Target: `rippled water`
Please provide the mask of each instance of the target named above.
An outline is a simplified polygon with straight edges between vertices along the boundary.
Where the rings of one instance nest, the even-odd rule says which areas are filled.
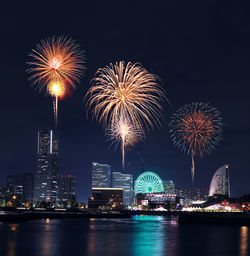
[[[246,255],[250,255],[250,227],[229,226],[178,224],[176,217],[149,216],[135,216],[131,219],[93,219],[51,220],[48,223],[44,220],[37,220],[18,224],[8,223],[0,223],[0,256],[4,255],[13,256],[20,255],[27,256],[31,255],[40,256],[49,256],[58,255],[62,256],[87,255],[93,256],[105,255],[132,256],[136,255],[151,256],[165,255],[169,256],[182,255],[210,255],[214,256]]]

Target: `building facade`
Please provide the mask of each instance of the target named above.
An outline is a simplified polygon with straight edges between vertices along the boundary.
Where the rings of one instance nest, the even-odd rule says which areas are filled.
[[[213,176],[210,186],[209,192],[209,196],[219,195],[223,195],[229,197],[230,197],[230,190],[229,171],[229,165],[225,164],[217,170]]]
[[[111,166],[107,164],[101,164],[94,162],[92,164],[92,188],[110,188],[111,186]]]
[[[176,194],[155,193],[148,193],[146,194],[137,194],[136,199],[136,205],[138,206],[142,205],[143,206],[147,206],[150,208],[156,208],[160,206],[162,206],[165,208],[169,208],[167,209],[173,208],[176,203]]]
[[[103,208],[108,209],[119,209],[123,208],[123,189],[121,188],[92,188],[92,196],[88,201],[88,208],[93,209]]]
[[[176,191],[174,182],[171,180],[164,180],[163,182],[164,186],[164,190],[165,194],[176,194]]]
[[[178,189],[176,190],[177,194],[178,197],[182,206],[188,206],[192,204],[193,202],[200,201],[207,201],[208,199],[208,192],[210,192],[206,189],[190,189],[184,188],[186,189]]]
[[[55,203],[58,198],[58,158],[59,154],[58,143],[58,137],[56,133],[52,130],[44,130],[38,132],[38,137],[37,160],[37,169],[35,181],[34,198],[35,201],[49,201]]]
[[[119,172],[112,172],[112,187],[115,188],[123,188],[123,204],[126,206],[132,206],[133,204],[134,197],[133,186],[133,175],[129,174],[123,174]]]
[[[34,178],[33,173],[22,173],[24,174],[12,175],[8,175],[7,178],[7,185],[5,190],[6,196],[7,197],[14,195],[19,196],[23,201],[28,202],[28,201],[31,202],[33,201],[34,183]]]
[[[23,197],[24,184],[23,181],[23,175],[19,174],[17,175],[8,175],[7,178],[7,187],[12,188],[14,194],[18,196]]]
[[[33,202],[34,190],[34,177],[33,173],[24,173],[23,176],[23,198],[25,201],[26,202]]]
[[[76,198],[76,176],[68,175],[60,175],[59,182],[59,193],[60,201],[62,204],[66,204],[67,202],[71,200],[75,200]]]

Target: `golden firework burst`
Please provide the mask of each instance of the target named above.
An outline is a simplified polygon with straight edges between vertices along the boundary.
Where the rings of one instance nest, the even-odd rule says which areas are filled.
[[[83,52],[80,47],[73,39],[63,36],[59,36],[57,37],[53,37],[43,40],[37,45],[36,49],[32,49],[32,51],[29,55],[33,60],[27,63],[32,67],[27,70],[27,72],[33,74],[29,77],[33,85],[37,85],[40,92],[44,87],[46,88],[51,81],[59,81],[66,86],[71,87],[65,89],[70,89],[75,88],[76,83],[79,81],[85,68],[84,65],[84,57]]]
[[[117,119],[121,116],[129,118],[133,124],[136,124],[140,129],[143,134],[145,131],[144,127],[148,128],[161,125],[162,115],[162,107],[160,103],[161,101],[166,99],[166,95],[160,85],[159,78],[155,75],[150,73],[139,63],[134,64],[130,63],[125,64],[122,60],[114,65],[112,64],[103,68],[98,69],[96,75],[91,82],[92,86],[87,93],[88,100],[87,102],[88,108],[93,108],[94,117],[105,127],[110,123],[111,127],[112,127]]]
[[[112,131],[110,134],[115,140],[121,141],[123,158],[123,166],[124,164],[125,147],[137,143],[139,137],[145,137],[145,131],[155,127],[161,126],[161,122],[163,118],[162,113],[163,108],[160,102],[167,99],[165,93],[160,84],[160,79],[155,75],[148,72],[141,64],[137,63],[133,64],[130,62],[126,63],[121,61],[99,69],[91,82],[92,86],[88,91],[86,95],[87,99],[87,107],[92,113],[94,118],[103,125],[104,128],[108,127],[108,129]]]

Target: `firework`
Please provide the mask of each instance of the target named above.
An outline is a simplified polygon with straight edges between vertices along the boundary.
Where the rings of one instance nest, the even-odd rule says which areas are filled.
[[[66,89],[64,85],[61,82],[57,81],[54,81],[50,82],[47,88],[48,93],[52,96],[53,100],[54,115],[55,119],[55,125],[57,128],[58,112],[58,99],[63,98],[66,93]]]
[[[166,99],[165,93],[159,84],[159,78],[155,75],[150,73],[138,63],[134,64],[130,63],[126,64],[121,61],[115,65],[111,64],[98,70],[94,79],[92,79],[92,86],[87,93],[89,97],[87,104],[89,108],[93,107],[93,113],[95,118],[105,127],[109,124],[113,126],[116,120],[121,116],[125,116],[140,128],[141,132],[144,133],[144,126],[147,128],[161,125],[162,113],[161,115],[162,107],[159,101]]]
[[[111,140],[118,145],[120,142],[121,146],[122,158],[122,165],[124,170],[125,164],[125,152],[127,147],[130,147],[134,145],[144,138],[138,127],[130,122],[128,118],[121,117],[120,119],[116,120],[116,121],[113,126],[114,127],[109,127],[107,130],[107,135],[110,136]]]
[[[84,62],[83,51],[81,51],[79,45],[73,40],[64,36],[60,36],[58,37],[53,37],[42,40],[40,44],[37,45],[36,49],[32,49],[32,51],[29,55],[33,60],[27,63],[32,66],[27,71],[32,74],[30,78],[33,82],[31,83],[38,86],[40,91],[45,87],[46,88],[51,81],[59,81],[63,83],[69,87],[75,88],[75,84],[79,81],[82,75],[82,71],[84,70]]]
[[[175,146],[176,146],[189,155],[191,155],[192,161],[192,178],[194,181],[194,176],[195,164],[194,160],[195,156],[203,157],[203,155],[211,152],[219,144],[222,139],[222,118],[220,112],[216,108],[211,106],[207,103],[192,103],[178,109],[177,113],[172,116],[172,119],[169,124],[171,137]]]
[[[32,80],[32,85],[36,87],[39,92],[43,91],[49,92],[49,94],[57,100],[61,98],[60,96],[56,96],[57,92],[50,86],[51,83],[55,83],[60,84],[60,92],[64,91],[63,92],[64,96],[68,94],[71,90],[75,88],[81,77],[84,69],[84,60],[83,51],[81,51],[79,45],[73,40],[64,36],[60,36],[56,37],[53,37],[42,40],[40,44],[37,45],[36,49],[32,49],[32,52],[28,55],[33,59],[28,63],[31,67],[26,71],[31,74],[29,79]]]
[[[115,132],[112,133],[116,139],[116,134],[120,134],[121,128],[121,123],[127,122],[129,120],[130,127],[136,127],[136,131],[145,137],[145,131],[156,126],[161,126],[162,114],[162,110],[161,101],[166,99],[166,95],[161,87],[159,78],[155,75],[150,73],[138,63],[133,64],[129,62],[126,64],[121,61],[99,69],[91,82],[92,86],[85,96],[88,97],[87,105],[89,109],[92,109],[93,117],[102,124],[104,128],[108,127]],[[126,140],[119,135],[123,144],[125,149]],[[125,152],[124,148],[121,152]],[[134,134],[133,132],[128,134]],[[128,141],[132,141],[129,138]]]

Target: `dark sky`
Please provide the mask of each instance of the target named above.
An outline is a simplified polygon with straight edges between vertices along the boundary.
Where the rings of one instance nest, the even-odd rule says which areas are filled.
[[[250,14],[250,3],[246,1],[207,1],[165,0],[145,2],[111,1],[82,1],[77,4],[70,1],[66,4],[60,1],[47,4],[35,1],[30,5],[1,5],[1,38],[0,42],[1,56],[1,91],[0,112],[1,116],[0,137],[1,144],[0,151],[0,183],[4,183],[8,174],[35,171],[36,165],[37,129],[53,128],[52,99],[38,94],[30,87],[26,71],[27,54],[43,38],[54,35],[67,35],[77,40],[86,52],[87,60],[87,69],[85,75],[72,97],[60,102],[59,111],[60,149],[60,167],[62,173],[71,173],[77,176],[77,189],[79,200],[86,200],[90,194],[91,162],[110,163],[113,171],[121,171],[121,156],[119,148],[115,151],[109,144],[101,128],[97,123],[87,119],[83,98],[89,87],[89,83],[98,68],[119,60],[141,62],[145,68],[161,77],[173,107],[165,106],[166,121],[162,130],[156,130],[147,135],[147,139],[127,153],[128,171],[137,177],[140,172],[140,161],[137,155],[139,151],[144,161],[146,170],[152,170],[159,174],[162,179],[173,179],[177,187],[192,187],[190,170],[191,162],[190,158],[173,146],[169,138],[167,124],[172,113],[180,106],[193,101],[209,102],[222,112],[224,123],[224,140],[216,150],[202,159],[196,159],[195,188],[208,188],[214,171],[226,162],[230,164],[231,187],[233,196],[249,193],[250,167],[249,162],[250,152],[249,148],[250,138]]]

